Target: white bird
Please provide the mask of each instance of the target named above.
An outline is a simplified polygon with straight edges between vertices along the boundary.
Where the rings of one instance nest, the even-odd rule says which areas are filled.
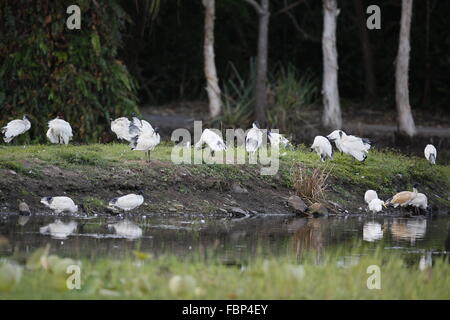
[[[364,224],[363,229],[363,239],[364,241],[373,242],[379,240],[383,238],[383,228],[381,224],[374,222],[368,222]]]
[[[138,134],[131,139],[130,146],[134,151],[142,151],[146,152],[147,162],[150,162],[150,152],[159,144],[161,139],[159,133],[159,128],[152,129],[154,128],[145,120],[140,120],[134,116],[132,126],[138,128]]]
[[[368,190],[365,192],[364,199],[367,204],[368,204],[374,199],[378,199],[378,196],[376,191],[372,190]]]
[[[321,161],[325,161],[327,159],[325,158],[333,159],[333,155],[332,148],[331,144],[328,139],[322,136],[316,136],[311,147],[311,149],[315,151],[320,157]]]
[[[46,206],[47,207],[54,211],[54,213],[59,214],[63,212],[75,213],[78,211],[78,207],[71,198],[64,196],[59,196],[55,197],[43,197],[40,202]]]
[[[213,131],[209,129],[205,129],[202,133],[202,134],[199,140],[195,145],[195,148],[198,150],[202,148],[203,144],[206,144],[210,149],[213,156],[215,152],[217,152],[227,150],[227,147],[223,140],[218,134]]]
[[[369,204],[368,203],[368,208],[372,213],[376,213],[382,211],[383,205],[385,208],[385,202],[377,198],[372,200],[371,200]]]
[[[140,194],[127,194],[127,195],[120,197],[115,198],[113,199],[109,202],[109,206],[112,208],[118,208],[125,211],[129,211],[134,209],[138,207],[143,204],[144,200],[144,197]]]
[[[262,131],[259,128],[259,124],[257,121],[253,122],[252,127],[248,132],[246,138],[246,151],[250,153],[256,153],[262,144],[262,139],[263,135]]]
[[[117,223],[108,225],[108,228],[114,230],[117,236],[125,238],[131,240],[136,239],[142,237],[143,232],[141,228],[136,224],[126,219]]]
[[[65,223],[61,222],[58,218],[55,222],[48,225],[40,228],[40,233],[43,234],[50,234],[53,238],[60,239],[65,239],[76,230],[77,226],[77,222],[71,221],[69,223]]]
[[[4,141],[7,143],[11,142],[15,137],[26,132],[27,131],[31,128],[31,124],[29,120],[26,115],[24,115],[22,120],[18,119],[10,121],[6,126],[1,129],[3,135],[4,133]]]
[[[289,140],[282,135],[278,133],[272,132],[270,129],[267,134],[270,142],[272,146],[276,147],[278,148],[281,144],[281,146],[286,147],[290,144]]]
[[[136,126],[134,122],[130,121],[128,118],[124,117],[120,117],[111,122],[111,130],[116,134],[117,138],[121,140],[125,140],[131,143],[131,139],[140,133],[140,129]],[[136,118],[138,121],[140,120]]]
[[[427,210],[428,206],[427,197],[425,194],[421,193],[417,193],[416,197],[414,197],[410,202],[409,200],[409,205],[423,210]]]
[[[437,151],[433,144],[429,144],[425,147],[424,152],[425,157],[431,164],[435,164],[436,162],[437,155]]]
[[[48,130],[46,135],[50,142],[56,144],[66,144],[66,146],[73,137],[71,125],[68,122],[57,117],[57,118],[54,119],[48,122],[49,129]]]
[[[352,135],[348,135],[341,130],[336,130],[327,136],[330,141],[334,141],[336,146],[340,151],[344,153],[349,154],[359,161],[363,161],[367,158],[367,154],[371,146],[371,142],[367,139],[358,137]]]

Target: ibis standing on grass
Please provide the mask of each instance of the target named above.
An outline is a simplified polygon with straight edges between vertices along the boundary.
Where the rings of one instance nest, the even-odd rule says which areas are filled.
[[[273,132],[270,129],[267,134],[271,145],[277,148],[281,145],[281,146],[286,147],[290,144],[289,140],[286,138],[281,134]]]
[[[262,144],[262,140],[263,134],[259,127],[259,123],[257,121],[253,122],[252,127],[248,132],[246,138],[246,151],[249,153],[255,154]]]
[[[140,120],[135,117],[133,121],[132,125],[138,128],[138,134],[131,139],[130,146],[134,151],[142,151],[146,152],[146,161],[150,163],[150,154],[160,142],[159,128],[154,128],[145,120]]]
[[[56,144],[63,144],[67,145],[73,137],[72,130],[70,123],[58,117],[48,122],[48,126],[49,128],[46,135],[50,142]]]
[[[425,157],[431,164],[435,164],[436,163],[437,151],[433,144],[429,144],[425,147],[424,152]]]
[[[31,124],[29,120],[25,114],[22,119],[23,120],[18,119],[10,121],[5,127],[3,127],[1,131],[4,135],[4,140],[6,143],[10,143],[13,139],[19,135],[23,134],[31,128]]]
[[[316,136],[311,147],[311,150],[315,151],[320,157],[321,161],[325,161],[327,158],[332,159],[333,159],[333,155],[332,148],[331,144],[328,139],[322,136]]]
[[[127,118],[125,117],[121,117],[111,121],[111,129],[116,135],[118,139],[123,140],[130,142],[131,142],[132,138],[137,135],[139,134],[139,128],[131,121]]]
[[[341,130],[336,130],[327,136],[330,141],[334,141],[337,148],[342,152],[350,155],[359,161],[363,161],[367,158],[367,154],[371,146],[371,142],[367,139],[358,137],[352,135],[348,135]]]
[[[227,150],[227,147],[222,138],[217,134],[213,131],[209,129],[205,129],[202,133],[202,134],[199,140],[195,145],[196,150],[200,150],[205,143],[208,147],[209,147],[211,151],[211,155],[215,156],[214,155],[215,152],[223,151]]]

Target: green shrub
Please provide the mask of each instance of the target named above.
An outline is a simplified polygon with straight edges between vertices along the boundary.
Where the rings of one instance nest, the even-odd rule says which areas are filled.
[[[81,9],[81,30],[69,30],[66,26],[66,8],[74,2],[67,0],[52,2],[41,1],[8,0],[0,2],[0,30],[2,30],[2,44],[0,48],[0,125],[15,118],[21,118],[23,114],[29,115],[32,125],[29,135],[29,140],[44,142],[47,122],[59,115],[72,124],[76,141],[99,141],[109,125],[109,119],[137,111],[137,103],[135,83],[122,62],[116,59],[118,48],[122,45],[121,30],[127,17],[125,13],[115,0],[94,1],[82,0],[76,2]]]

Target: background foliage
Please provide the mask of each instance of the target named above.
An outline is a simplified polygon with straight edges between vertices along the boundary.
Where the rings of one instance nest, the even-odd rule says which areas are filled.
[[[27,113],[33,123],[29,135],[32,140],[44,142],[47,122],[58,115],[70,122],[74,130],[74,141],[100,141],[108,130],[109,118],[129,114],[137,110],[136,85],[123,62],[117,58],[118,49],[122,44],[122,30],[128,16],[115,0],[90,1],[86,0],[77,1],[82,13],[81,30],[67,30],[66,25],[66,9],[74,1],[39,1],[8,0],[0,2],[0,30],[2,30],[0,52],[0,125]]]

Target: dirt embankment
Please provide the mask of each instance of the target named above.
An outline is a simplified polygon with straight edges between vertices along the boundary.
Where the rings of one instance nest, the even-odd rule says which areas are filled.
[[[108,213],[106,207],[110,199],[129,193],[142,191],[145,199],[144,205],[133,211],[133,215],[147,212],[164,213],[218,213],[239,215],[244,213],[290,213],[294,212],[288,206],[286,200],[292,192],[285,184],[280,176],[268,178],[260,175],[258,168],[233,166],[229,168],[219,166],[193,165],[176,165],[155,160],[149,164],[139,161],[130,161],[128,166],[86,166],[75,168],[67,168],[41,163],[22,163],[25,169],[19,172],[9,169],[0,169],[0,212],[16,212],[19,198],[25,200],[35,213],[49,211],[39,202],[41,197],[64,195],[71,197],[77,204],[83,203],[89,213]]]

